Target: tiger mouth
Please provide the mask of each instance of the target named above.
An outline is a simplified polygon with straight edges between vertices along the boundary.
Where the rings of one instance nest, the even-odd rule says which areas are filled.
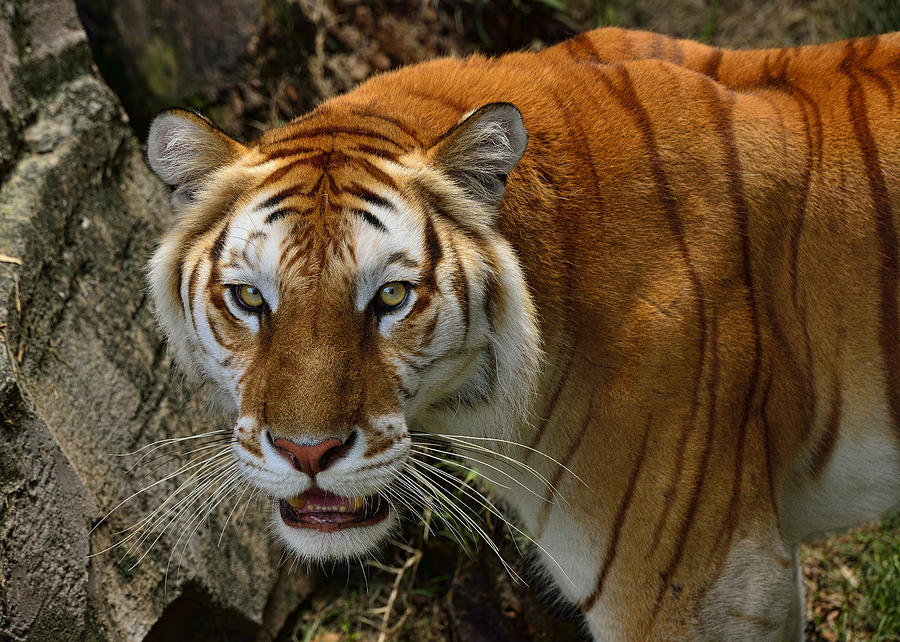
[[[347,498],[319,489],[313,489],[287,500],[280,498],[279,503],[281,517],[285,524],[294,528],[307,528],[327,532],[332,532],[349,528],[357,528],[372,525],[384,520],[389,514],[389,505],[380,495],[364,498]]]

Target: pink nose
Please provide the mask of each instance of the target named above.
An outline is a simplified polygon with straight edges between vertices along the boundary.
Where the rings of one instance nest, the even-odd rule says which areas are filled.
[[[301,446],[287,439],[279,438],[272,442],[282,455],[286,457],[297,470],[301,471],[314,478],[316,474],[325,470],[332,464],[346,454],[352,445],[352,438],[345,443],[338,439],[332,438],[311,446]]]

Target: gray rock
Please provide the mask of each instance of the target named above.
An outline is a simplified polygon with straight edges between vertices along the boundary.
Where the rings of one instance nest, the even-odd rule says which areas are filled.
[[[142,547],[118,565],[122,549],[101,553],[126,528],[160,505],[178,484],[160,483],[100,521],[119,502],[173,468],[170,464],[143,477],[125,470],[136,458],[115,457],[154,441],[228,426],[211,419],[200,396],[188,397],[171,371],[166,350],[149,310],[142,271],[155,239],[169,222],[168,192],[148,171],[116,97],[98,78],[72,3],[61,0],[18,0],[0,3],[0,408],[0,640],[115,640],[186,639],[220,631],[245,638],[271,639],[291,610],[313,587],[309,576],[279,565],[281,551],[266,536],[265,512],[251,503],[242,524],[225,526],[239,489],[188,538],[167,531],[136,566]]]

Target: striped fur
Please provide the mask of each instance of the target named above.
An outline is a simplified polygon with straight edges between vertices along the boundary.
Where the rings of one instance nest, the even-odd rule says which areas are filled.
[[[802,633],[795,547],[815,534],[875,517],[900,503],[900,320],[898,310],[898,214],[900,200],[900,34],[781,50],[729,51],[641,32],[602,28],[538,53],[439,60],[382,75],[243,146],[194,115],[169,111],[155,121],[149,142],[151,166],[174,187],[181,217],[152,260],[151,279],[157,312],[183,367],[222,386],[237,408],[235,453],[249,479],[277,498],[302,492],[310,482],[274,455],[264,433],[312,443],[359,432],[353,452],[319,478],[320,487],[349,496],[368,496],[391,484],[410,455],[410,430],[505,440],[497,450],[531,466],[557,488],[560,500],[520,467],[509,471],[521,485],[498,489],[539,544],[544,566],[566,598],[580,605],[596,639],[793,639]],[[397,517],[384,524],[314,538],[275,524],[289,546],[308,557],[354,556],[373,547]],[[396,313],[376,319],[367,307],[379,285],[398,280],[414,284],[410,301]],[[248,316],[229,299],[227,283],[248,283],[260,289],[271,308],[260,317]]]

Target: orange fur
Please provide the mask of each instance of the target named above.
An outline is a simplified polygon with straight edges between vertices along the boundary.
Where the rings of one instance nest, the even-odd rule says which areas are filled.
[[[511,436],[557,461],[514,446],[504,450],[542,472],[567,501],[530,504],[508,497],[534,538],[552,548],[554,528],[593,543],[589,583],[562,590],[585,610],[597,638],[665,639],[796,636],[796,612],[779,602],[793,582],[791,551],[805,537],[896,506],[900,496],[900,318],[898,314],[898,214],[900,196],[900,34],[781,50],[730,51],[647,33],[602,28],[538,53],[439,60],[381,75],[241,148],[226,165],[230,184],[252,185],[229,202],[247,203],[257,194],[296,190],[285,203],[298,213],[292,234],[298,260],[280,297],[285,310],[262,341],[238,328],[215,289],[210,289],[218,331],[247,367],[240,406],[283,434],[341,438],[366,415],[406,411],[389,360],[397,346],[425,345],[440,329],[434,307],[449,296],[427,278],[417,285],[417,307],[386,341],[345,305],[353,275],[339,268],[359,248],[343,240],[362,192],[395,192],[426,226],[425,264],[459,262],[452,291],[468,324],[471,287],[483,293],[489,320],[501,327],[511,315],[508,296],[528,300],[534,309],[542,352],[535,393],[527,398],[530,422],[518,422]],[[529,137],[527,151],[509,175],[499,212],[460,207],[464,199],[447,186],[449,167],[440,150],[450,131],[468,112],[498,101],[518,106]],[[804,507],[837,492],[830,479],[864,456],[852,449],[867,440],[883,444],[893,467],[859,471],[864,488],[883,488],[887,497],[800,520]],[[196,218],[224,187],[221,177],[176,234],[199,261],[211,253],[225,218],[197,228]],[[528,286],[524,292],[507,292],[494,248],[501,237],[512,247]],[[753,603],[745,574],[750,566],[783,582]],[[423,431],[447,408],[436,400],[415,418]],[[171,268],[167,297],[181,298],[184,277]]]

